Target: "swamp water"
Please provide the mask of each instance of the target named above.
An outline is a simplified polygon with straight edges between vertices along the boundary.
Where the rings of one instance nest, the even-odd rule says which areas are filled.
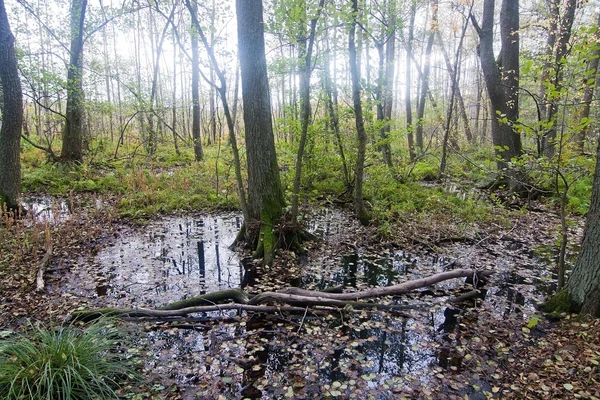
[[[317,315],[309,311],[303,316],[268,315],[237,318],[246,315],[232,311],[196,317],[173,325],[153,322],[132,327],[137,343],[132,351],[143,357],[147,379],[179,387],[184,398],[265,398],[292,397],[296,398],[349,397],[353,394],[373,394],[378,398],[394,398],[408,388],[430,386],[431,370],[460,369],[463,358],[456,350],[462,337],[456,323],[461,309],[441,303],[461,283],[455,280],[436,285],[437,296],[426,302],[417,296],[411,300],[394,300],[395,304],[421,304],[421,310],[406,313],[353,311],[332,315]],[[241,286],[246,270],[235,252],[229,249],[243,221],[238,214],[228,214],[168,217],[152,222],[140,230],[125,230],[116,242],[99,253],[95,261],[100,266],[95,295],[107,304],[122,307],[155,307],[198,294]],[[452,269],[452,261],[459,261],[461,267],[490,267],[500,272],[486,288],[485,304],[499,318],[517,314],[521,319],[534,312],[535,303],[542,299],[552,278],[542,262],[521,243],[489,243],[485,246],[451,244],[443,248],[443,253],[408,254],[399,250],[370,253],[350,244],[351,237],[362,228],[347,215],[337,210],[325,209],[310,217],[309,230],[324,239],[326,250],[310,257],[302,266],[303,274],[292,281],[294,285],[314,290],[340,285],[358,288],[380,285],[386,286]],[[494,246],[504,249],[502,255],[495,255]],[[481,382],[482,390],[490,386],[485,382]]]

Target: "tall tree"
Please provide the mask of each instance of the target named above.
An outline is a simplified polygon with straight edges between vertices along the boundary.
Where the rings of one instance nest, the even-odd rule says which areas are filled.
[[[518,99],[519,77],[519,0],[502,0],[500,20],[501,24],[501,50],[497,61],[494,51],[494,38],[493,34],[494,26],[495,0],[484,0],[481,27],[471,13],[471,19],[479,37],[479,46],[478,51],[491,108],[497,114],[492,118],[491,125],[492,136],[497,162],[498,169],[505,169],[512,158],[520,156],[522,151],[521,136],[516,128],[519,112]]]
[[[275,230],[285,204],[280,178],[274,139],[264,40],[263,8],[261,0],[236,0],[238,36],[238,50],[241,71],[243,107],[248,174],[248,209],[251,220],[245,222],[249,232],[257,220],[260,224],[256,256],[263,256],[264,265],[272,264],[277,241]]]
[[[203,152],[201,140],[201,123],[200,118],[201,114],[200,109],[199,82],[199,57],[198,34],[195,24],[192,23],[191,36],[192,68],[191,88],[192,92],[192,135],[195,158],[196,161],[203,161]],[[190,13],[193,15],[197,15],[197,0],[192,0]]]
[[[310,20],[309,33],[306,32],[307,15],[306,10],[306,0],[302,0],[301,6],[303,11],[300,23],[304,27],[300,31],[299,44],[300,84],[300,107],[301,133],[299,142],[294,175],[291,210],[291,221],[296,222],[298,215],[300,185],[302,170],[302,164],[305,146],[307,141],[309,124],[311,115],[310,92],[310,81],[312,70],[312,55],[315,38],[317,22],[323,8],[325,0],[320,0],[316,12],[315,17]]]
[[[364,168],[366,152],[367,136],[364,124],[363,112],[361,99],[360,76],[360,69],[357,57],[356,42],[356,31],[358,11],[358,0],[351,0],[352,12],[349,28],[348,48],[349,50],[349,62],[352,85],[352,94],[357,134],[358,153],[355,168],[355,175],[354,196],[353,201],[355,211],[361,223],[367,225],[370,219],[365,207],[363,195],[363,186]]]
[[[4,3],[4,0],[0,0],[0,80],[2,92],[2,103],[1,107],[2,119],[0,131],[0,206],[4,203],[9,210],[17,210],[21,187],[20,154],[20,140],[23,121],[23,108],[21,84],[17,67],[17,61],[14,46],[15,39],[10,29]]]
[[[582,101],[582,105],[579,117],[583,120],[589,121],[590,112],[592,101],[594,97],[595,91],[598,85],[598,77],[597,79],[600,56],[600,11],[597,12],[597,26],[591,43],[592,49],[589,58],[588,66],[585,74],[586,78],[584,82],[584,93]],[[580,152],[584,152],[585,142],[590,130],[590,124],[586,123],[582,129],[577,133],[576,140],[577,147]]]
[[[67,76],[67,91],[66,122],[63,129],[61,159],[67,162],[81,162],[83,159],[83,146],[82,125],[84,98],[82,81],[83,75],[83,55],[84,33],[84,24],[87,6],[87,0],[72,0],[70,14],[70,55]]]
[[[447,161],[447,153],[451,127],[452,117],[454,109],[454,101],[457,96],[462,99],[460,92],[458,78],[458,71],[460,58],[464,39],[469,23],[468,17],[466,18],[462,28],[454,59],[454,65],[451,64],[443,42],[438,32],[440,39],[440,47],[444,56],[450,76],[451,87],[449,104],[446,118],[444,126],[444,132],[442,148],[442,153],[438,175],[439,179],[444,174]],[[466,113],[464,110],[464,104],[462,104],[462,112],[464,115],[464,119],[466,120]],[[472,2],[469,11],[470,14],[472,10]],[[468,132],[468,122],[466,121]]]
[[[545,70],[543,76],[546,82],[542,82],[544,94],[543,98],[545,111],[544,122],[548,128],[544,130],[542,137],[541,148],[541,153],[546,156],[551,157],[554,155],[556,145],[557,125],[555,120],[558,112],[558,107],[561,97],[561,93],[564,87],[563,79],[565,64],[565,59],[569,50],[568,45],[570,38],[578,1],[576,0],[565,0],[562,16],[560,13],[560,4],[559,0],[549,1],[552,11],[551,18],[556,21],[560,21],[560,23],[553,23],[551,27],[557,30],[556,32],[549,32],[548,51],[552,51],[553,62],[545,67],[550,67],[550,71]],[[550,48],[552,44],[554,48]]]
[[[416,11],[416,1],[412,1],[410,12],[410,16],[408,30],[408,36],[406,46],[407,57],[406,58],[406,80],[405,84],[406,86],[405,97],[406,117],[407,135],[410,159],[413,162],[416,158],[413,129],[412,112],[412,104],[411,100],[412,94],[412,80],[411,76],[413,52],[414,30]]]
[[[415,132],[416,146],[419,153],[422,153],[424,149],[424,145],[423,132],[424,122],[425,104],[429,90],[429,86],[428,82],[430,73],[431,55],[433,45],[436,32],[438,29],[438,9],[439,7],[438,0],[433,0],[431,8],[432,8],[432,14],[425,53],[425,60],[421,77],[420,97],[417,103],[417,124]]]
[[[241,164],[235,131],[236,110],[237,108],[238,74],[236,70],[235,89],[233,111],[231,111],[227,97],[227,83],[224,72],[220,68],[216,58],[214,50],[207,38],[197,17],[196,9],[190,2],[190,0],[186,0],[186,6],[190,13],[195,31],[199,36],[208,54],[213,69],[216,73],[219,80],[219,85],[212,81],[208,82],[215,87],[220,96],[229,132],[229,141],[232,149],[233,161],[236,179],[237,192],[244,218],[247,222],[251,219],[248,209],[246,194],[244,187]]]

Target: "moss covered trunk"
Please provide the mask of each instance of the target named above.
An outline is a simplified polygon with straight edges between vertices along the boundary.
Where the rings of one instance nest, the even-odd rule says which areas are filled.
[[[265,266],[273,262],[273,253],[277,245],[276,226],[281,216],[284,205],[284,198],[279,174],[272,123],[271,109],[265,52],[262,0],[236,0],[238,30],[238,40],[242,87],[242,93],[248,176],[248,209],[250,220],[245,223],[252,225],[254,221],[260,221],[258,244],[255,256],[263,256]],[[249,228],[246,232],[257,232]]]

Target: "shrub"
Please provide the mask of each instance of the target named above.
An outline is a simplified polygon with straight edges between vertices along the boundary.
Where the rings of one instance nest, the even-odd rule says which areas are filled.
[[[128,363],[117,350],[119,341],[117,328],[100,321],[84,329],[71,325],[52,330],[37,327],[27,335],[18,335],[0,340],[0,399],[47,399],[58,400],[81,399],[111,399],[118,398],[114,390],[120,386],[119,381],[133,375]]]

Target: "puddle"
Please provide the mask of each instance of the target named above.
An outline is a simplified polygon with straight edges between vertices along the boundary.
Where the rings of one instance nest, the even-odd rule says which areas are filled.
[[[70,217],[71,213],[70,206],[65,200],[51,197],[49,196],[30,196],[22,199],[22,207],[27,210],[27,218],[41,222],[47,222],[52,224],[67,221]]]
[[[140,232],[125,232],[118,242],[100,252],[96,259],[103,267],[102,271],[104,279],[99,280],[97,287],[97,295],[121,299],[120,304],[126,303],[132,306],[141,306],[154,307],[196,295],[224,289],[240,287],[244,274],[244,269],[236,253],[229,248],[242,224],[242,218],[236,214],[214,214],[216,215],[166,217],[150,223]]]
[[[438,305],[408,314],[351,312],[320,317],[309,312],[304,316],[285,316],[250,317],[241,324],[237,321],[203,325],[202,316],[182,322],[174,328],[153,324],[133,328],[142,330],[137,336],[138,346],[144,354],[148,375],[184,387],[184,398],[212,398],[219,392],[227,397],[276,398],[290,395],[291,387],[296,398],[323,398],[323,385],[336,385],[344,396],[343,385],[378,398],[396,398],[395,388],[410,386],[428,386],[433,368],[460,370],[463,356],[457,352],[462,336],[457,319],[462,310],[453,306]],[[238,213],[168,217],[152,222],[139,231],[126,230],[117,242],[101,251],[95,260],[102,266],[94,281],[95,296],[121,307],[155,307],[198,294],[242,286],[245,270],[237,255],[229,249],[243,221]],[[476,245],[450,244],[439,254],[412,254],[392,249],[375,254],[356,247],[349,240],[362,228],[342,211],[325,209],[316,213],[309,223],[309,229],[324,239],[334,251],[325,250],[305,262],[303,275],[291,283],[301,287],[320,290],[338,285],[360,289],[372,286],[386,286],[444,271],[456,259],[462,267],[489,267],[498,271],[486,288],[485,300],[495,317],[502,318],[509,315],[526,318],[551,287],[554,278],[544,262],[524,245],[501,243]],[[435,285],[441,301],[462,282],[455,280]]]

